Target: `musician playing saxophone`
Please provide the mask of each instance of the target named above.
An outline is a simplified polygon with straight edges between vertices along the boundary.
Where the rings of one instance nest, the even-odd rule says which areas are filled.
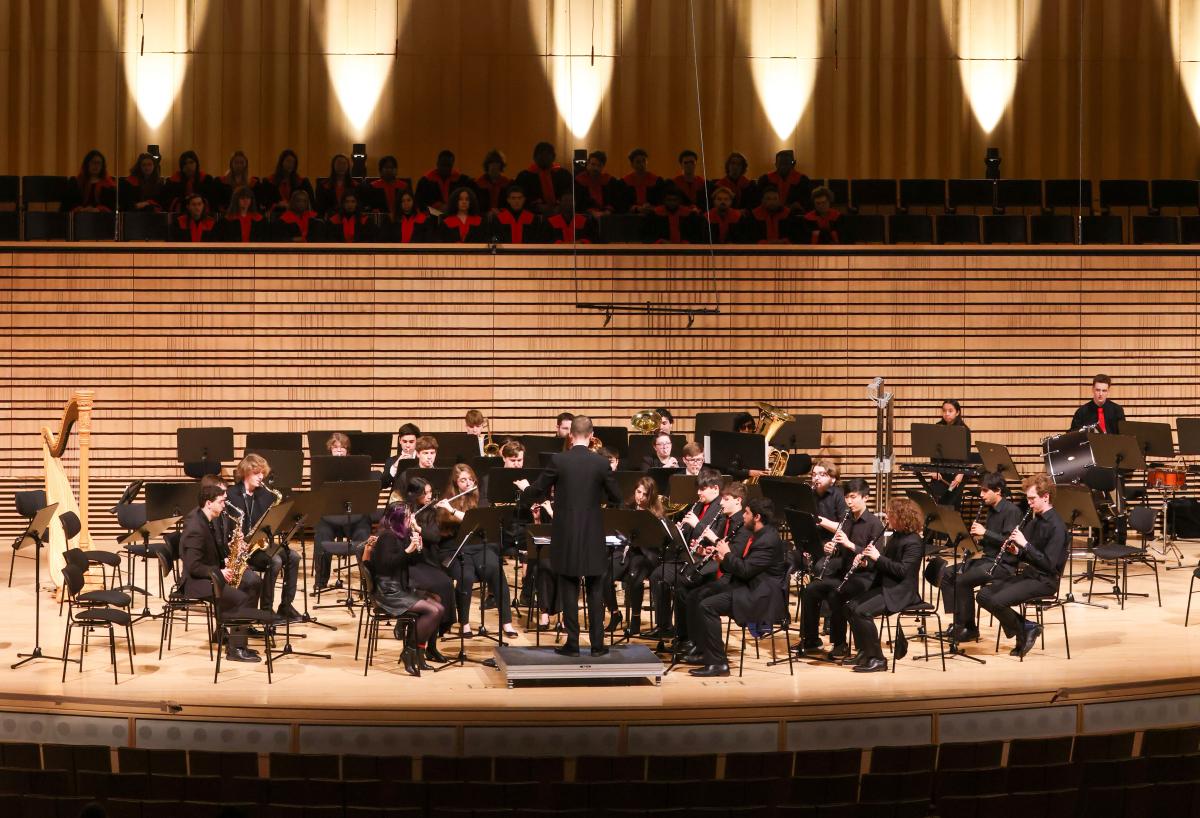
[[[277,501],[277,495],[264,485],[271,472],[269,463],[262,456],[251,453],[242,459],[234,470],[238,480],[228,489],[227,503],[243,512],[241,523],[244,536],[248,537],[264,515]],[[299,557],[285,545],[272,557],[261,549],[250,556],[249,567],[263,576],[260,607],[269,610],[273,608],[275,587],[282,573],[283,585],[278,612],[279,616],[296,621],[302,617],[293,605],[297,588]]]
[[[234,524],[224,516],[227,498],[226,485],[217,477],[209,475],[202,479],[199,492],[199,506],[186,516],[181,535],[180,548],[184,567],[183,592],[187,597],[207,599],[214,595],[209,573],[217,569],[225,584],[232,578],[232,573],[224,566],[229,555],[228,545]],[[239,615],[254,609],[260,594],[261,579],[257,573],[246,570],[237,589],[224,584],[221,592],[220,603],[222,612]],[[247,647],[247,630],[236,628],[230,632],[226,657],[228,661],[259,662],[262,656]]]

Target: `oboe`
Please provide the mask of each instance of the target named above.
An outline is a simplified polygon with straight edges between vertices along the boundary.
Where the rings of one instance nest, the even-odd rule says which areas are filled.
[[[854,557],[848,570],[839,584],[836,590],[840,592],[853,573],[858,567],[863,557],[863,552],[866,548],[877,544],[889,532],[885,529],[875,538],[861,551],[857,552]]]
[[[991,577],[995,569],[1000,562],[1005,552],[1005,549],[1019,529],[1027,522],[1032,514],[1032,508],[1026,512],[1026,513],[1018,525],[1013,530],[1001,545],[993,562],[986,573]]]
[[[847,510],[846,514],[838,525],[837,529],[833,532],[833,539],[842,530],[844,526],[849,520],[852,514],[851,510]],[[827,572],[828,567],[832,554],[826,554],[820,572],[817,578],[824,579]],[[842,546],[834,543],[835,549]]]

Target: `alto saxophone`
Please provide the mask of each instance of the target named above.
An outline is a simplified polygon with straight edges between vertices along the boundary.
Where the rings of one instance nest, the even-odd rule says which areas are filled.
[[[230,513],[231,510],[236,511],[236,509],[226,508],[226,514],[234,522],[234,529],[228,543],[228,554],[224,568],[230,572],[229,586],[238,587],[247,566],[249,555],[249,550],[246,545],[242,528],[243,513],[239,511],[234,514]]]

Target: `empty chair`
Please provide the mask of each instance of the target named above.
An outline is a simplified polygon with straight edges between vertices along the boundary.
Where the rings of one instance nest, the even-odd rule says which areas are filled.
[[[1062,208],[1092,211],[1092,204],[1093,196],[1091,179],[1050,179],[1044,181],[1044,206],[1049,210]]]
[[[1090,215],[1082,217],[1080,225],[1080,236],[1082,244],[1119,244],[1123,242],[1123,221],[1119,215],[1107,214],[1109,215]]]
[[[1156,179],[1150,181],[1150,194],[1151,206],[1154,211],[1158,211],[1165,207],[1181,208],[1200,208],[1200,183],[1196,180],[1168,179]]]
[[[0,211],[0,240],[9,241],[16,241],[20,239],[20,214],[16,211]]]
[[[37,240],[50,240],[65,241],[68,236],[68,213],[48,211],[30,211],[25,214],[24,225],[24,240],[28,241]]]
[[[271,753],[269,757],[269,768],[271,777],[308,779],[321,778],[329,779],[339,777],[339,757],[335,755],[284,753]]]
[[[835,776],[852,774],[858,776],[862,759],[862,750],[855,748],[827,751],[803,751],[795,753],[793,776],[816,776],[820,775]]]
[[[845,216],[838,222],[839,226],[844,221],[846,227],[839,229],[839,237],[843,244],[853,243],[858,244],[881,244],[886,242],[885,217],[881,214],[860,214]]]
[[[1184,216],[1179,218],[1180,226],[1180,242],[1186,244],[1193,244],[1200,243],[1200,216]]]
[[[42,768],[40,746],[31,742],[5,742],[0,744],[0,767],[16,769],[38,769]]]
[[[1158,216],[1133,216],[1131,230],[1133,244],[1178,244],[1180,239],[1180,226],[1178,217]]]
[[[14,498],[17,513],[31,523],[37,512],[47,505],[46,494],[45,490],[16,491]],[[32,546],[32,540],[27,542],[23,532],[17,535],[12,544],[12,555],[10,559],[10,574],[7,586],[12,587],[12,578],[15,565],[15,559],[19,556],[25,559],[32,558],[33,547],[28,550],[32,553],[17,553],[26,545]]]
[[[581,756],[576,761],[576,769],[575,780],[596,782],[607,781],[642,781],[645,777],[646,758],[642,756]]]
[[[888,217],[888,226],[889,242],[893,244],[905,243],[928,244],[933,244],[933,220],[929,215],[921,214],[893,214]]]
[[[997,191],[996,184],[993,180],[985,179],[949,179],[947,183],[948,199],[947,203],[950,210],[954,210],[961,207],[993,207]]]
[[[1043,204],[1042,182],[1037,179],[1002,179],[997,182],[997,203],[1002,208],[1012,207],[1025,208],[1041,208]]]
[[[983,243],[988,244],[1023,244],[1028,242],[1026,217],[1022,215],[1010,214],[1006,215],[986,215],[982,217],[983,237]]]
[[[1122,732],[1124,733],[1089,735],[1081,735],[1076,737],[1071,761],[1078,762],[1131,758],[1132,754],[1134,738],[1134,732]]]
[[[943,214],[936,217],[937,244],[958,243],[980,243],[980,224],[978,216],[969,214]]]
[[[152,749],[121,747],[118,751],[118,768],[122,773],[137,772],[152,774],[160,774],[185,775],[187,771],[187,756],[185,750],[165,749]]]
[[[53,206],[56,210],[63,200],[68,182],[68,176],[31,175],[22,178],[22,204],[28,210],[31,205]]]
[[[494,772],[496,781],[562,782],[565,776],[564,761],[561,757],[496,757],[494,763],[495,767]]]
[[[108,212],[77,212],[71,214],[71,238],[75,241],[95,241],[114,240],[116,236],[116,219],[115,214]]]
[[[669,781],[710,780],[716,778],[716,755],[686,755],[684,756],[648,756],[646,779],[650,781]]]
[[[850,181],[847,179],[826,179],[825,186],[829,188],[834,195],[834,204],[846,204],[850,202]]]
[[[44,769],[61,769],[73,773],[83,770],[108,773],[112,771],[110,747],[102,745],[78,745],[46,744],[42,746],[43,764]]]
[[[764,752],[760,753],[734,753],[726,755],[725,778],[729,780],[760,778],[784,778],[792,775],[793,754],[789,752]]]
[[[852,210],[857,210],[863,207],[882,207],[895,208],[897,201],[897,183],[895,179],[855,179],[850,181],[850,205]]]
[[[857,799],[859,780],[858,773],[841,775],[794,775],[790,780],[790,790],[786,796],[786,803],[811,806],[818,805],[853,803]]]
[[[993,768],[1000,766],[1003,750],[1003,741],[982,741],[976,742],[943,743],[938,747],[937,770],[963,770]]]
[[[252,752],[232,752],[193,750],[188,753],[189,775],[216,776],[226,779],[237,777],[255,777],[259,775],[257,754]]]
[[[150,211],[121,212],[121,238],[125,241],[165,241],[168,233],[168,214]]]
[[[1074,217],[1064,214],[1056,214],[1050,213],[1033,215],[1029,217],[1030,241],[1034,244],[1070,244],[1076,242]]]
[[[937,745],[928,744],[909,746],[880,746],[871,749],[870,771],[878,773],[896,773],[934,770],[937,756]]]
[[[1182,755],[1200,752],[1200,727],[1189,726],[1187,727],[1152,729],[1144,731],[1141,749],[1141,754],[1148,757]]]
[[[1114,207],[1139,207],[1148,208],[1150,203],[1149,184],[1147,180],[1125,179],[1109,179],[1100,181],[1100,205],[1103,213]]]
[[[946,205],[946,183],[944,179],[900,179],[899,186],[900,208],[906,211],[914,207],[944,209]]]
[[[867,773],[862,776],[859,803],[868,803],[908,802],[917,799],[929,799],[933,777],[932,771],[919,772],[911,771],[907,772]]]
[[[20,198],[20,177],[15,175],[0,175],[0,206],[11,206],[15,209],[19,202]]]

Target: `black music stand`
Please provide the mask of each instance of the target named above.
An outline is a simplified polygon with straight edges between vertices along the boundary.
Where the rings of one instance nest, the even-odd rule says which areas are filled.
[[[427,481],[433,489],[435,496],[444,489],[450,479],[452,468],[419,468],[414,466],[401,472],[401,477],[398,481],[402,480],[400,490],[404,490],[403,486],[414,477],[419,477]]]
[[[184,464],[184,471],[188,476],[198,479],[206,475],[215,475],[220,473],[223,462],[234,458],[233,427],[202,427],[200,428],[177,428],[177,460]]]
[[[118,540],[118,545],[127,547],[140,541],[145,546],[147,556],[152,553],[150,542],[178,525],[182,519],[181,514],[164,518],[148,521]],[[129,590],[132,598],[133,593],[140,592],[144,594],[144,605],[143,610],[132,618],[131,625],[143,619],[156,619],[165,615],[152,613],[148,605],[149,593],[133,584],[131,576],[131,583],[122,586],[117,590]],[[148,586],[148,565],[149,559],[145,559],[144,564],[144,581]],[[128,561],[132,567],[132,552]]]
[[[379,481],[372,479],[325,481],[318,482],[316,471],[316,460],[349,460],[351,456],[342,457],[315,458],[313,483],[320,488],[323,501],[317,515],[321,517],[332,517],[345,516],[348,530],[354,515],[369,515],[377,509],[380,491]],[[315,609],[343,607],[354,617],[354,606],[361,603],[361,599],[356,602],[355,595],[361,593],[359,589],[354,588],[350,581],[352,566],[353,543],[348,540],[348,549],[345,562],[346,580],[343,589],[346,593],[345,597],[330,605],[316,605]],[[318,545],[314,534],[314,548]],[[365,460],[370,460],[365,456],[360,456]]]
[[[946,460],[966,463],[969,451],[968,427],[956,425],[915,423],[910,426],[911,438],[911,448],[914,457],[925,457],[931,460]]]
[[[369,455],[319,456],[311,457],[311,484],[313,488],[319,488],[327,482],[365,481],[371,478],[370,472],[371,460]],[[375,485],[378,489],[378,479]]]
[[[669,552],[678,555],[679,565],[674,576],[674,581],[666,584],[672,586],[670,591],[673,602],[677,585],[681,578],[684,562],[690,565],[696,566],[697,562],[682,534],[680,526],[665,521],[660,521],[670,542],[666,547]],[[681,663],[686,652],[679,650],[670,650],[664,638],[660,639],[654,649],[655,653],[671,653],[671,660],[664,673],[668,673]],[[657,627],[661,627],[660,623],[655,622]]]
[[[702,443],[705,437],[714,432],[732,432],[734,419],[744,413],[734,412],[702,412],[695,415],[695,423],[694,440]]]
[[[302,582],[303,611],[300,617],[304,623],[317,625],[330,630],[336,630],[335,626],[320,622],[316,617],[310,614],[308,603],[307,566],[307,555],[301,535],[306,521],[311,516],[315,515],[328,501],[326,492],[321,488],[303,492],[297,492],[292,495],[289,501],[290,520],[286,529],[282,528],[282,546],[287,546],[294,537],[300,537],[300,545],[298,549],[301,561],[299,572]],[[315,546],[315,528],[314,530],[314,548]]]
[[[653,479],[660,495],[667,495],[669,491],[670,481],[674,475],[684,473],[684,469],[680,468],[652,468],[642,474]]]
[[[555,453],[563,451],[564,439],[553,436],[531,435],[522,435],[517,438],[525,446],[526,452],[526,462],[531,463],[538,462],[538,456],[543,452],[551,452]]]
[[[624,459],[628,450],[629,433],[625,427],[615,426],[595,426],[592,434],[601,441],[604,447],[617,454],[618,458]]]
[[[256,452],[261,453],[261,450],[282,451],[303,451],[304,445],[303,434],[299,432],[246,432],[245,453]]]
[[[391,456],[392,450],[392,433],[386,432],[355,432],[347,434],[350,441],[350,453],[356,455],[368,455],[371,459],[371,464],[384,465]]]
[[[1091,446],[1095,466],[1101,469],[1111,470],[1116,491],[1117,507],[1118,515],[1124,515],[1124,479],[1121,474],[1122,470],[1135,470],[1144,469],[1146,464],[1144,454],[1137,438],[1129,434],[1089,434],[1088,439]]]
[[[662,553],[667,534],[661,521],[652,512],[642,509],[603,509],[604,535],[620,537],[624,541],[622,563],[626,561],[630,548],[640,548],[645,553]],[[625,612],[626,625],[621,639],[613,640],[610,633],[610,645],[626,642],[631,638],[629,626],[632,622],[632,612],[626,599]],[[661,561],[665,562],[667,555],[663,552]],[[639,620],[642,612],[638,611]]]
[[[1178,454],[1182,456],[1191,456],[1200,455],[1200,417],[1177,417],[1176,426],[1178,437]]]
[[[612,472],[623,502],[631,500],[638,482],[643,478],[647,476],[645,472],[640,471],[622,470]]]
[[[40,551],[44,547],[48,526],[55,516],[59,503],[54,503],[39,509],[28,525],[22,537],[21,545],[30,540],[34,546],[34,553],[33,557],[35,569],[34,587],[35,595],[35,645],[29,653],[18,653],[18,662],[10,666],[13,670],[37,659],[46,659],[56,661],[63,661],[63,657],[51,656],[43,653],[40,643],[40,602],[42,593],[40,584],[41,562]]]
[[[1052,504],[1066,523],[1069,537],[1072,529],[1079,527],[1094,529],[1098,532],[1102,529],[1102,523],[1091,489],[1086,485],[1065,484],[1056,486]],[[1064,602],[1107,609],[1107,605],[1090,602],[1082,602],[1075,599],[1072,589],[1074,584],[1092,576],[1090,571],[1078,579],[1073,576],[1073,544],[1069,540],[1067,557],[1068,577],[1068,591],[1064,598]],[[1119,434],[1111,437],[1121,437]]]
[[[783,515],[790,533],[793,545],[798,553],[793,563],[793,573],[810,574],[812,566],[820,556],[818,552],[823,548],[825,541],[821,535],[821,528],[816,524],[816,514],[791,508],[784,508]]]
[[[289,524],[292,513],[293,501],[284,501],[269,509],[261,518],[246,540],[248,546],[252,547],[257,543],[265,540],[264,553],[272,557],[285,547]],[[330,659],[332,655],[322,653],[298,651],[294,650],[291,643],[292,635],[290,631],[291,619],[284,619],[284,644],[282,648],[272,652],[272,661],[287,655],[294,655]],[[329,626],[317,623],[305,614],[301,621]],[[295,638],[306,638],[306,634],[297,634]],[[304,557],[301,553],[302,566]]]
[[[675,474],[670,477],[668,497],[673,505],[685,504],[689,506],[696,502],[698,490],[698,481],[697,477],[685,474]]]
[[[1133,436],[1137,441],[1144,458],[1153,457],[1173,458],[1175,454],[1170,423],[1124,421],[1120,423],[1121,434]]]
[[[817,510],[816,497],[810,482],[792,477],[763,477],[759,481],[763,496],[767,499],[771,500],[776,509],[793,509],[815,515]]]
[[[998,472],[1006,482],[1006,487],[1021,482],[1021,476],[1006,446],[998,444],[976,441],[975,446],[987,472]]]
[[[482,455],[482,450],[479,437],[473,434],[462,432],[435,433],[433,437],[438,441],[437,457],[440,462],[453,465],[459,463],[469,463]]]
[[[252,453],[257,454],[267,460],[271,470],[267,480],[268,484],[285,492],[298,488],[302,483],[303,464],[304,456],[303,451],[299,449],[260,449],[247,447],[246,454]]]
[[[766,470],[767,444],[764,435],[748,433],[711,431],[706,437],[704,447],[707,462],[727,473],[734,471]]]
[[[514,485],[515,481],[526,480],[531,484],[535,482],[543,471],[539,469],[498,468],[491,471],[486,482],[486,499],[490,507],[520,504],[524,491]]]
[[[504,461],[502,457],[498,456],[478,456],[467,462],[476,474],[477,478],[483,480],[492,470],[504,468]]]
[[[477,507],[466,512],[459,526],[456,545],[449,556],[441,560],[443,567],[448,569],[452,563],[458,562],[460,576],[464,575],[463,567],[465,563],[464,547],[474,537],[480,537],[485,544],[490,541],[499,543],[500,533],[500,509]],[[442,666],[435,668],[435,673],[453,666],[465,666],[468,662],[491,668],[497,667],[494,659],[479,660],[466,656],[465,645],[464,623],[460,622],[459,635],[460,648],[457,656]],[[483,618],[483,581],[480,577],[481,592],[480,609],[481,620],[477,634],[492,639],[486,628]],[[495,638],[498,646],[504,647],[504,630],[501,625]]]
[[[793,420],[783,423],[771,438],[770,443],[778,449],[793,451],[803,449],[820,449],[823,423],[823,416],[819,414],[810,415],[793,415]]]
[[[544,569],[541,562],[544,550],[552,546],[552,524],[529,524],[525,526],[526,550],[526,558],[534,568],[530,577],[534,579],[531,595],[530,615],[528,619],[533,619],[533,613],[537,612],[540,620],[540,611],[538,589],[540,584],[537,580]],[[535,647],[540,647],[541,625],[535,623]]]
[[[166,519],[175,519],[174,528],[180,530],[182,517],[197,507],[199,498],[199,482],[194,481],[148,482],[144,484],[146,517],[148,522]],[[149,548],[150,540],[142,537],[143,542],[146,547],[146,556],[143,563],[143,581],[147,589],[137,586],[133,579],[132,554],[128,562],[128,582],[117,589],[128,592],[132,598],[140,592],[144,597],[144,608],[137,616],[136,622],[146,618],[159,618],[163,614],[153,614],[148,607],[149,592],[148,568],[151,552]]]

